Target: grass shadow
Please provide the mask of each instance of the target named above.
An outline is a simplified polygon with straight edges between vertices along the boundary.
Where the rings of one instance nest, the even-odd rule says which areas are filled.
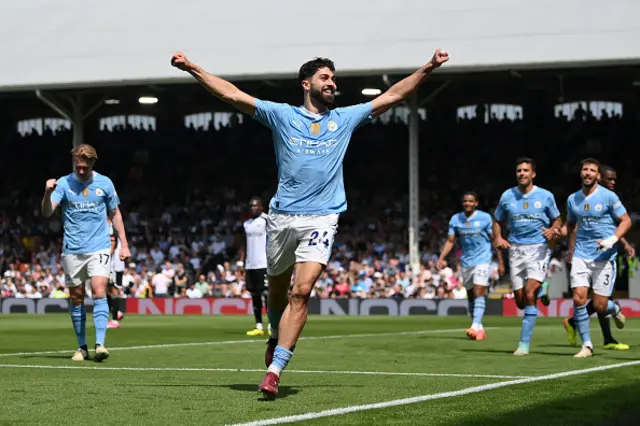
[[[20,358],[25,359],[37,358],[46,359],[68,359],[70,360],[73,353],[74,352],[69,352],[69,354],[65,354],[45,355],[26,355],[20,356]]]
[[[640,382],[603,389],[594,388],[594,392],[587,394],[582,394],[578,397],[574,396],[565,396],[552,401],[546,401],[513,410],[508,409],[509,400],[500,401],[505,406],[505,410],[496,416],[477,416],[473,418],[461,419],[456,420],[456,426],[483,426],[489,424],[499,424],[503,426],[547,425],[570,426],[574,425],[587,426],[630,426],[639,424],[640,412],[637,396],[640,392]],[[588,384],[590,382],[586,381],[582,383]]]

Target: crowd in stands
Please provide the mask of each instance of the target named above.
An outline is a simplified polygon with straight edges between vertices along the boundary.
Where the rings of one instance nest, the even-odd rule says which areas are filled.
[[[634,117],[605,114],[597,118],[584,109],[572,117],[547,115],[533,119],[492,117],[487,124],[482,110],[473,118],[457,118],[421,121],[420,172],[420,246],[421,270],[415,274],[409,269],[408,240],[408,128],[402,120],[380,121],[356,131],[345,159],[344,170],[349,210],[341,218],[330,264],[318,283],[313,297],[466,298],[460,277],[459,251],[449,256],[450,266],[438,272],[435,264],[447,233],[449,216],[460,209],[460,194],[469,188],[479,193],[481,208],[491,213],[503,190],[515,184],[514,159],[524,154],[538,161],[537,184],[552,191],[562,212],[567,195],[579,188],[577,162],[589,154],[618,169],[620,196],[631,213],[636,211],[640,197],[640,175],[634,172],[637,158],[621,155],[632,147],[639,129]],[[86,141],[97,148],[99,159],[95,169],[111,177],[119,193],[132,255],[124,269],[122,297],[251,297],[244,286],[244,271],[237,265],[241,223],[249,216],[248,198],[261,195],[266,206],[276,187],[276,171],[270,132],[253,120],[233,121],[218,129],[175,128],[153,131],[120,126],[104,131],[87,129]],[[61,225],[59,213],[47,220],[40,215],[40,202],[46,178],[63,176],[71,171],[71,132],[46,129],[42,134],[18,135],[13,127],[2,132],[0,155],[6,159],[0,172],[0,297],[67,297],[60,261]],[[493,286],[500,282],[495,261],[490,272]],[[563,244],[553,254],[561,263]]]

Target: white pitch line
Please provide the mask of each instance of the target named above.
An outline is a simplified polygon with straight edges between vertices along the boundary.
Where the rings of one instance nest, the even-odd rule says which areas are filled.
[[[0,368],[52,369],[79,370],[97,370],[159,372],[160,371],[183,372],[255,372],[264,373],[265,369],[220,368],[199,368],[179,367],[175,368],[167,367],[160,368],[146,367],[129,367],[71,366],[35,365],[17,364],[0,364]],[[471,378],[496,379],[507,379],[524,378],[529,376],[515,376],[493,375],[453,373],[391,372],[363,371],[312,370],[286,370],[287,373],[314,374],[366,375],[429,377],[448,377]]]
[[[311,412],[299,415],[281,417],[236,424],[231,426],[262,426],[291,423],[296,422],[346,414],[355,412],[399,406],[417,403],[444,398],[448,398],[483,392],[516,385],[543,381],[619,368],[640,365],[640,361],[627,362],[579,370],[574,370],[542,376],[526,378],[472,387],[454,391],[432,394],[377,403],[351,406],[315,412]]]
[[[139,350],[161,348],[188,347],[201,346],[252,343],[266,343],[261,339],[246,339],[244,340],[214,341],[202,342],[180,343],[164,344],[107,348],[111,351],[132,350]],[[425,330],[401,332],[377,333],[342,335],[318,336],[302,337],[298,340],[319,340],[332,339],[353,338],[376,337],[429,334],[447,333],[454,332],[462,332],[467,329],[442,329],[440,330]],[[74,353],[76,349],[69,350],[58,350],[34,352],[6,353],[0,354],[0,357],[4,357],[30,355],[40,355],[66,353]],[[485,327],[485,329],[496,329],[500,327]]]

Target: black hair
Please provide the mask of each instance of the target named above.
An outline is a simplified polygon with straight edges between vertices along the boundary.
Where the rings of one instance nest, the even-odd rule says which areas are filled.
[[[479,198],[476,192],[474,191],[469,191],[471,190],[467,191],[466,191],[462,194],[461,201],[463,201],[465,196],[470,195],[474,197],[476,202],[480,201],[479,200]]]
[[[601,174],[603,174],[607,172],[614,173],[616,173],[616,170],[611,166],[603,164],[601,164],[599,168]]]
[[[587,164],[592,164],[597,166],[598,168],[598,173],[602,172],[601,171],[601,166],[600,161],[594,158],[590,157],[588,158],[586,158],[581,161],[581,167],[583,167]]]
[[[304,80],[309,79],[320,69],[325,67],[329,69],[333,72],[335,72],[335,66],[333,61],[327,58],[322,58],[318,57],[307,62],[302,65],[299,71],[298,78],[300,84]]]
[[[532,169],[532,171],[536,171],[536,164],[534,160],[532,158],[528,157],[520,157],[516,159],[516,167],[521,164],[524,163],[530,164]]]

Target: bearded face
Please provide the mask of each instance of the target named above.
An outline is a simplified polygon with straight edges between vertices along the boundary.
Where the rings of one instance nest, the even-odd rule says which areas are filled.
[[[329,68],[320,68],[309,81],[309,92],[311,99],[321,104],[328,107],[334,104],[335,100],[335,92],[337,88],[335,81],[335,75]]]

